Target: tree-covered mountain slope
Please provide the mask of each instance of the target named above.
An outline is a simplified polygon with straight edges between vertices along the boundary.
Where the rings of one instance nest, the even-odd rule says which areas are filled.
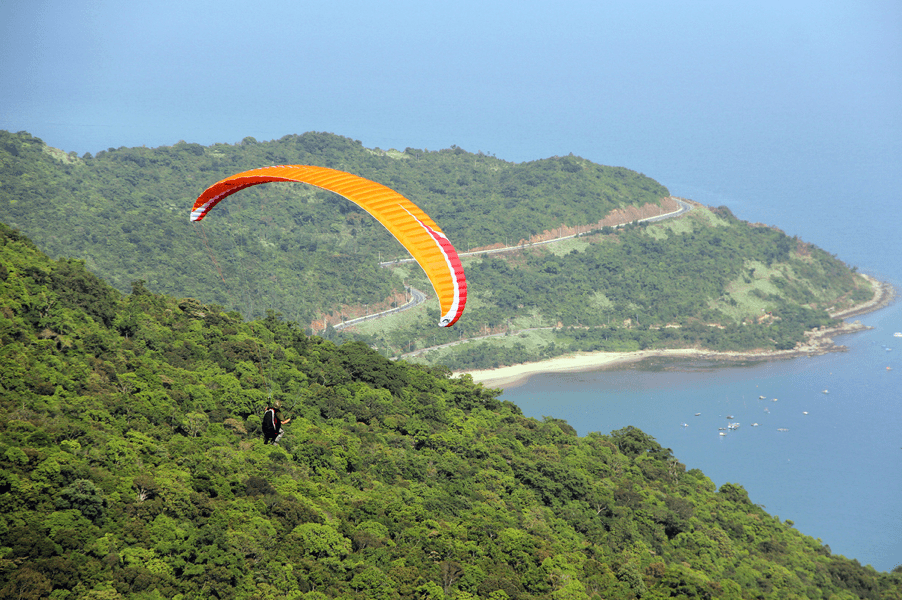
[[[69,599],[248,598],[616,599],[651,598],[902,598],[902,573],[879,573],[849,558],[831,555],[829,548],[765,512],[737,483],[715,486],[700,470],[687,470],[670,451],[627,423],[612,424],[613,433],[578,437],[567,423],[551,417],[538,422],[468,377],[450,378],[448,370],[389,360],[357,341],[338,346],[274,316],[250,322],[217,306],[152,293],[138,280],[124,296],[73,259],[52,260],[15,229],[0,227],[0,597]],[[263,445],[259,429],[263,407],[275,401],[293,418],[279,447]]]
[[[356,326],[357,331],[373,336],[370,342],[407,353],[406,342],[416,340],[417,359],[458,369],[484,368],[535,361],[577,351],[630,351],[660,348],[702,348],[712,350],[755,351],[789,350],[804,342],[809,330],[838,323],[829,314],[871,299],[876,291],[868,280],[825,251],[768,226],[740,221],[725,206],[714,209],[695,204],[689,213],[676,219],[597,231],[558,244],[529,247],[513,253],[476,256],[464,260],[473,300],[457,331],[428,332],[428,337],[414,335],[438,315],[436,309],[423,310],[401,328],[375,322]],[[495,335],[482,341],[432,350],[428,348],[488,334]]]
[[[381,269],[378,263],[405,255],[403,249],[375,220],[341,197],[300,184],[271,184],[247,189],[221,203],[203,224],[190,225],[187,215],[196,195],[220,178],[248,168],[284,163],[314,164],[342,169],[384,183],[412,199],[432,215],[461,251],[498,244],[510,245],[564,225],[586,227],[617,211],[635,213],[669,195],[665,187],[629,169],[600,166],[572,155],[516,164],[459,149],[387,151],[366,149],[358,142],[322,132],[288,136],[276,141],[203,146],[185,143],[159,148],[119,148],[80,157],[54,149],[26,133],[0,132],[0,220],[20,229],[54,257],[81,256],[87,267],[127,294],[133,281],[143,280],[152,292],[193,298],[258,318],[272,310],[333,340],[358,339],[389,357],[492,334],[506,334],[503,338],[426,353],[416,359],[464,370],[533,361],[575,351],[689,347],[737,350],[790,348],[804,340],[805,331],[831,323],[827,310],[866,299],[874,292],[866,280],[829,254],[773,228],[741,222],[726,209],[697,206],[685,217],[640,227],[583,229],[579,238],[502,255],[478,255],[464,258],[469,297],[466,312],[453,329],[435,328],[439,308],[434,298],[415,310],[334,333],[321,323],[381,311],[402,303],[406,284],[431,293],[431,287],[419,267],[407,263]]]
[[[348,305],[378,305],[404,289],[402,279],[392,271],[378,268],[378,261],[408,255],[389,233],[365,212],[339,196],[300,184],[271,184],[248,189],[222,203],[202,225],[192,226],[187,218],[194,200],[209,185],[236,172],[277,164],[307,164],[341,169],[392,187],[425,210],[459,248],[487,246],[506,239],[515,242],[557,227],[596,222],[615,209],[657,203],[668,191],[654,180],[627,169],[601,166],[571,155],[518,164],[460,149],[387,151],[367,149],[359,142],[327,133],[292,134],[268,143],[248,138],[239,143],[204,146],[182,142],[170,147],[112,149],[81,157],[52,148],[27,133],[0,132],[0,220],[24,232],[54,257],[82,256],[89,268],[126,294],[133,280],[142,279],[156,292],[214,302],[258,318],[271,308],[302,324]]]

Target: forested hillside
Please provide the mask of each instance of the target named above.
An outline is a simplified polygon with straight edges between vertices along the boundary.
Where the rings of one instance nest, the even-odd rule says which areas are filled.
[[[0,220],[25,232],[53,257],[78,256],[121,291],[128,292],[131,280],[144,279],[153,291],[215,302],[258,318],[271,308],[302,324],[322,314],[337,313],[343,305],[375,305],[390,298],[392,291],[403,292],[403,281],[390,270],[377,268],[379,261],[408,255],[389,233],[363,211],[339,196],[300,184],[272,184],[249,189],[223,203],[211,217],[195,228],[187,218],[194,200],[208,185],[239,171],[276,164],[309,164],[340,169],[388,185],[421,206],[461,249],[523,239],[560,226],[595,222],[617,208],[658,202],[668,191],[655,181],[625,168],[604,167],[573,156],[517,164],[460,149],[387,151],[367,149],[359,142],[327,133],[292,134],[268,143],[247,138],[239,143],[204,146],[182,142],[170,147],[112,149],[80,157],[50,147],[26,133],[0,132]]]
[[[0,132],[0,220],[23,231],[55,257],[80,256],[88,268],[126,294],[138,279],[151,291],[217,304],[248,317],[263,317],[269,310],[336,341],[356,338],[390,357],[490,334],[505,334],[504,338],[428,352],[416,359],[457,369],[480,368],[540,360],[569,352],[684,347],[729,350],[788,350],[804,340],[806,330],[834,323],[827,312],[871,298],[870,283],[830,254],[774,228],[740,221],[726,208],[711,209],[697,205],[686,217],[642,226],[588,228],[615,210],[655,204],[669,192],[660,184],[628,169],[601,166],[573,156],[516,164],[459,149],[387,151],[366,149],[358,142],[322,132],[288,136],[276,141],[203,146],[185,143],[159,148],[119,148],[80,157],[50,148],[26,133]],[[191,226],[187,216],[195,197],[213,182],[241,170],[286,162],[339,168],[386,184],[415,201],[431,215],[460,250],[497,244],[511,245],[562,225],[586,227],[578,238],[503,255],[476,255],[464,259],[469,294],[466,312],[452,329],[437,328],[438,306],[434,299],[414,310],[336,333],[322,325],[321,317],[342,318],[381,311],[402,303],[406,284],[431,293],[431,286],[416,264],[379,268],[378,262],[406,256],[402,247],[371,217],[343,198],[299,183],[255,186],[225,200],[201,225]]]
[[[390,361],[358,341],[337,346],[273,315],[251,322],[221,307],[154,293],[138,280],[124,296],[73,259],[52,260],[18,231],[0,227],[0,597],[23,599],[393,598],[465,599],[802,598],[902,598],[902,573],[878,573],[804,535],[755,504],[739,484],[716,486],[700,470],[687,470],[671,452],[629,424],[611,423],[613,431],[578,437],[566,422],[550,417],[538,422],[468,377],[450,378],[448,370]],[[277,401],[293,419],[280,446],[264,446],[259,432],[262,409]]]
[[[711,209],[696,205],[689,214],[676,220],[616,229],[608,228],[561,244],[527,248],[516,253],[478,256],[464,261],[470,286],[477,291],[464,323],[457,325],[465,338],[496,333],[492,339],[429,351],[415,358],[461,370],[530,362],[578,351],[632,351],[659,348],[698,348],[739,351],[792,349],[806,339],[806,331],[839,323],[829,313],[873,298],[874,290],[866,279],[826,252],[772,227],[742,222],[726,208]],[[426,339],[414,335],[438,314],[432,310],[407,326],[388,329],[378,322],[360,325],[356,330],[372,335],[371,342],[383,346],[403,347],[406,340],[415,339],[414,349],[456,341],[459,331],[429,331]]]

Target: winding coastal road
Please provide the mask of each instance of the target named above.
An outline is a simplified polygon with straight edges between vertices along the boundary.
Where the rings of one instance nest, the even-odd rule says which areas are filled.
[[[333,330],[338,330],[370,320],[376,319],[387,315],[397,313],[414,307],[424,302],[427,297],[425,293],[408,285],[406,289],[411,296],[408,302],[401,306],[377,313],[367,315],[342,322],[333,326]]]
[[[578,233],[541,241],[521,244],[499,248],[462,252],[458,253],[458,257],[473,256],[511,252],[537,246],[555,243],[565,240],[575,238],[586,234],[584,233]],[[615,227],[622,227],[630,223],[655,222],[678,217],[683,215],[691,210],[691,205],[682,199],[671,196],[670,198],[679,203],[679,209],[665,214],[636,220],[614,226]],[[400,264],[414,262],[414,258],[405,258],[388,261],[378,262],[379,266],[383,268],[391,267]]]
[[[333,326],[336,331],[367,321],[410,309],[424,302],[428,298],[425,293],[413,287],[406,287],[412,298],[404,305],[380,312],[348,320]],[[555,243],[584,235],[578,233],[547,240],[493,249],[464,252],[457,254],[461,257],[511,252],[537,246]],[[679,217],[691,210],[691,205],[683,199],[671,196],[671,198],[679,204],[679,209],[665,214],[636,220],[630,222],[657,222],[667,219]],[[391,260],[378,263],[380,267],[385,268],[416,261],[412,258]],[[453,342],[445,345],[454,345],[461,342]],[[629,223],[624,223],[614,227],[621,227]]]

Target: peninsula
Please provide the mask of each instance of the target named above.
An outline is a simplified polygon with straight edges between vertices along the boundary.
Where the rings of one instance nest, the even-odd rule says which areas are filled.
[[[883,308],[895,299],[894,287],[865,275],[875,290],[872,299],[844,310],[831,313],[831,317],[844,320],[840,324],[806,332],[807,340],[790,350],[750,351],[711,351],[700,349],[671,349],[643,350],[628,352],[578,352],[542,361],[494,368],[458,372],[454,375],[467,375],[475,382],[494,388],[512,388],[526,383],[531,376],[546,373],[591,371],[614,368],[653,357],[667,357],[727,361],[758,361],[794,358],[845,350],[844,346],[836,344],[834,340],[836,336],[853,333],[867,328],[858,321],[848,322],[850,318]]]

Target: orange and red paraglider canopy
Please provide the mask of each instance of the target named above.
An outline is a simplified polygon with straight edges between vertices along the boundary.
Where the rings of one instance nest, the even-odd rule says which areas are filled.
[[[323,167],[296,165],[284,165],[260,168],[235,174],[212,185],[198,197],[191,213],[191,221],[201,221],[213,207],[226,197],[250,186],[272,182],[297,182],[306,183],[338,194],[358,205],[384,225],[407,250],[424,270],[439,298],[441,314],[439,325],[449,327],[457,321],[463,312],[466,303],[467,289],[463,268],[454,248],[436,224],[415,204],[390,188],[369,180],[345,172]]]

